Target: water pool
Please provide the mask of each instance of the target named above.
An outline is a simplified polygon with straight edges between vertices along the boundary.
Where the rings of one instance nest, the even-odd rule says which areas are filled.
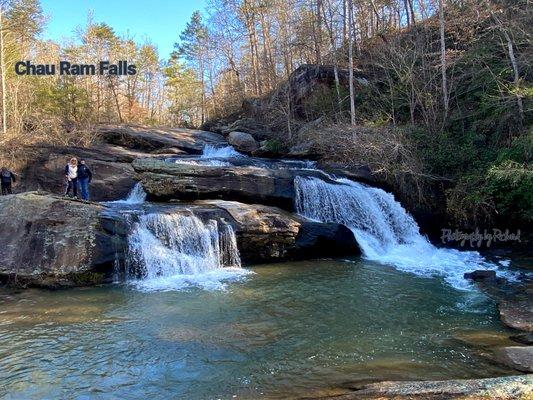
[[[453,338],[467,332],[504,333],[492,301],[477,291],[456,290],[441,279],[415,276],[378,263],[357,258],[352,260],[324,260],[262,265],[251,268],[254,273],[226,283],[224,290],[208,290],[190,286],[181,290],[147,292],[126,284],[58,291],[27,290],[18,292],[5,289],[0,292],[0,395],[6,399],[59,398],[148,398],[225,399],[288,398],[323,394],[361,381],[391,379],[436,379],[486,377],[514,373],[489,363],[479,352]]]

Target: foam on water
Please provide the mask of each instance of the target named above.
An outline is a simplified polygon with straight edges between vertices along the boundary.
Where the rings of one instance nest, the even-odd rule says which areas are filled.
[[[250,272],[241,268],[240,256],[237,248],[235,234],[231,225],[221,224],[212,219],[205,223],[193,215],[151,213],[140,217],[129,236],[126,274],[128,282],[143,290],[175,290],[196,285],[208,289],[223,289],[227,280],[239,279]]]
[[[297,197],[296,202],[298,213],[308,218],[324,222],[335,222],[343,224],[351,229],[359,244],[365,258],[393,266],[398,269],[421,276],[440,276],[448,283],[458,289],[468,289],[472,286],[463,277],[464,273],[479,269],[497,270],[497,266],[487,261],[477,252],[435,247],[419,232],[419,228],[415,221],[395,199],[393,195],[377,188],[371,187],[345,179],[338,179],[336,184],[326,182],[317,178],[296,177],[295,182]],[[498,271],[499,276],[504,275],[503,271]]]
[[[145,202],[147,195],[142,186],[141,182],[137,182],[131,190],[126,198],[126,199],[114,201],[106,202],[108,204],[122,204],[127,205],[142,204]]]
[[[238,152],[231,146],[220,147],[216,147],[211,145],[204,146],[202,154],[200,158],[204,159],[213,158],[226,158],[243,157],[247,157],[243,154]]]

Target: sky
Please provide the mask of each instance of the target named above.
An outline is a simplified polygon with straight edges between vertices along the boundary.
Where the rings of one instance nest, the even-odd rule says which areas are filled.
[[[41,5],[44,13],[48,20],[46,27],[43,33],[43,38],[58,41],[65,37],[74,37],[75,29],[86,24],[89,11],[92,11],[94,23],[104,22],[111,26],[118,34],[129,34],[135,41],[142,42],[147,38],[158,47],[160,58],[166,59],[173,50],[173,46],[194,11],[198,10],[203,11],[205,6],[205,0],[114,0],[41,0]]]

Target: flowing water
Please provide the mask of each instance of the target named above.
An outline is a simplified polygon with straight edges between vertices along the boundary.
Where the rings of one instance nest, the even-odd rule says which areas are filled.
[[[144,290],[175,290],[194,285],[212,289],[224,287],[223,280],[238,279],[250,272],[242,268],[234,231],[231,225],[210,220],[205,223],[193,215],[150,213],[139,216],[139,221],[135,223],[128,240],[129,247],[127,257],[127,281]]]
[[[391,195],[379,189],[341,179],[334,184],[314,178],[296,178],[298,213],[311,219],[345,224],[354,232],[365,257],[342,260],[317,260],[242,268],[234,228],[222,220],[200,218],[189,205],[166,207],[145,203],[146,194],[138,183],[126,200],[108,203],[129,221],[130,228],[123,283],[93,288],[53,291],[0,289],[0,397],[9,399],[74,398],[183,399],[286,398],[340,393],[361,382],[391,379],[439,379],[485,377],[516,373],[492,364],[481,351],[467,344],[472,336],[505,337],[510,334],[500,325],[494,302],[469,286],[463,278],[463,273],[478,268],[497,269],[477,253],[435,248],[421,235],[414,220]],[[178,162],[302,169],[315,167],[307,162],[262,161],[241,155],[232,148],[205,148],[202,156]]]
[[[514,373],[489,363],[478,351],[457,340],[473,333],[499,335],[503,332],[493,302],[476,292],[457,291],[438,278],[421,278],[369,260],[355,259],[347,262],[328,260],[256,266],[251,270],[255,273],[238,282],[228,282],[224,290],[207,290],[193,286],[171,291],[145,291],[128,284],[61,291],[28,290],[19,292],[0,291],[0,397],[7,399],[86,399],[90,398],[167,399],[229,399],[290,398],[319,394],[360,381],[390,379],[431,379],[484,377]]]
[[[401,270],[421,276],[441,276],[452,286],[459,289],[471,289],[471,284],[463,278],[464,273],[479,269],[497,270],[499,266],[486,260],[476,251],[460,251],[453,249],[437,248],[419,233],[419,228],[414,220],[391,194],[379,189],[345,179],[338,179],[336,183],[328,183],[319,179],[297,177],[294,182],[297,194],[296,203],[297,209],[300,214],[311,219],[326,222],[337,222],[351,228],[365,257],[370,260],[392,265]],[[515,279],[510,272],[496,271],[499,275],[511,279]]]

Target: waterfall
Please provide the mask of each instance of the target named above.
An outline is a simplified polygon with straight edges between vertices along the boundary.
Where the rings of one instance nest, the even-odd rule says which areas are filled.
[[[238,152],[231,146],[219,147],[215,147],[211,145],[205,145],[202,153],[200,158],[204,159],[209,158],[223,158],[242,157],[246,157],[245,155]]]
[[[308,218],[324,222],[335,222],[343,224],[351,229],[359,244],[365,258],[393,266],[400,270],[423,276],[442,276],[447,283],[458,289],[466,289],[471,286],[463,277],[464,273],[477,269],[497,269],[496,265],[488,262],[476,251],[459,251],[454,249],[438,248],[434,246],[423,236],[419,233],[419,228],[414,220],[391,194],[379,189],[345,179],[339,179],[334,183],[328,183],[317,178],[297,177],[294,182],[296,191],[296,205],[298,213]]]
[[[143,188],[141,183],[137,182],[129,193],[125,201],[124,199],[124,202],[128,204],[141,204],[145,202],[146,198],[146,193]]]
[[[139,221],[135,223],[128,240],[127,271],[127,279],[131,282],[144,289],[155,290],[169,290],[194,285],[209,288],[220,288],[224,286],[221,280],[245,274],[246,270],[242,269],[234,231],[230,225],[211,220],[205,223],[193,215],[151,213],[139,216]]]

